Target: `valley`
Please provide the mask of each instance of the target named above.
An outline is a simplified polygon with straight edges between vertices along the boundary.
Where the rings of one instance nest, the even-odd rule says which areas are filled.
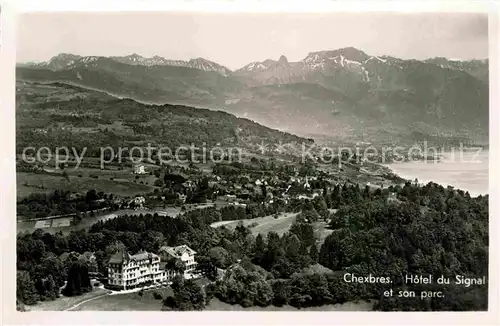
[[[61,54],[44,63],[19,65],[17,69],[18,80],[69,83],[148,103],[163,104],[170,103],[199,106],[228,112],[277,129],[301,135],[314,134],[327,136],[338,141],[400,142],[407,144],[426,138],[440,144],[464,141],[487,143],[488,107],[488,60],[459,62],[438,58],[421,61],[400,59],[389,56],[371,56],[353,47],[327,51],[310,52],[302,61],[289,62],[284,55],[278,59],[251,63],[240,69],[231,71],[219,64],[200,58],[189,61],[174,61],[159,57],[145,58],[135,54],[123,57],[85,57],[69,54]]]
[[[410,152],[413,145],[453,146],[459,144],[488,146],[488,61],[459,62],[442,58],[423,60],[404,60],[389,56],[372,56],[354,47],[311,52],[300,61],[291,62],[283,55],[276,60],[255,61],[235,71],[207,59],[171,60],[158,56],[82,56],[63,52],[46,62],[18,65],[16,72],[17,310],[162,310],[337,311],[342,310],[419,311],[486,310],[488,305],[488,288],[449,286],[445,300],[410,301],[406,298],[387,298],[380,294],[389,289],[388,284],[356,284],[345,281],[344,274],[387,276],[394,291],[408,288],[402,276],[413,273],[483,275],[488,274],[488,194],[472,195],[464,189],[403,179],[384,165],[391,162],[440,161],[442,156]],[[415,285],[415,291],[435,291],[439,287]]]

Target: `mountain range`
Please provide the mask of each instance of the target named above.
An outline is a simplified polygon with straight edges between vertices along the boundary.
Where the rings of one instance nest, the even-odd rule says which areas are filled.
[[[409,142],[425,139],[467,139],[482,142],[488,139],[488,68],[488,60],[461,61],[438,58],[423,60],[406,60],[388,56],[373,56],[355,48],[350,47],[335,50],[311,52],[300,61],[291,62],[283,55],[276,60],[249,63],[242,68],[232,71],[220,64],[201,58],[186,61],[170,60],[157,56],[146,58],[136,54],[120,57],[82,56],[71,54],[59,54],[47,62],[17,65],[17,79],[44,82],[63,82],[103,91],[115,96],[132,98],[147,103],[169,103],[193,105],[219,109],[253,120],[273,128],[308,136],[313,135],[329,137],[335,139],[387,142],[402,141]]]

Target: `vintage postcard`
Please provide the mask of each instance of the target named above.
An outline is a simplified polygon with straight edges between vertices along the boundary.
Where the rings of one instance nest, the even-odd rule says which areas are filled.
[[[491,95],[495,47],[495,15],[487,10],[412,11],[322,10],[252,10],[219,1],[219,10],[201,10],[195,6],[160,10],[122,10],[117,2],[112,10],[27,10],[15,12],[15,103],[11,109],[13,129],[12,165],[15,161],[11,202],[14,245],[11,288],[19,321],[36,313],[69,312],[73,321],[81,314],[106,311],[169,314],[180,312],[295,312],[294,317],[309,312],[328,312],[330,317],[347,312],[478,312],[485,316],[492,311],[491,288],[490,239],[492,146]]]

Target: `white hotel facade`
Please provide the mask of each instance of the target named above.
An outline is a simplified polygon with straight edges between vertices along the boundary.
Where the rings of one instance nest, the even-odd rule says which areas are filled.
[[[113,287],[123,289],[129,289],[141,286],[156,284],[166,283],[179,273],[165,267],[166,263],[160,259],[160,256],[152,253],[141,251],[134,255],[130,255],[128,252],[125,251],[114,254],[110,259],[108,265],[108,284]],[[161,254],[166,259],[165,254],[183,252],[181,261],[185,259],[186,269],[184,277],[189,277],[194,270],[196,264],[194,260],[195,251],[186,246],[181,246],[177,247],[162,247]],[[175,255],[174,258],[181,258]]]

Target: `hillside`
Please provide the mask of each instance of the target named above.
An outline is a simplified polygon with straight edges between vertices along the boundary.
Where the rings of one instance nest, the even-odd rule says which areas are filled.
[[[352,47],[335,50],[310,52],[304,59],[292,63],[283,55],[277,60],[270,59],[260,62],[252,62],[235,71],[231,71],[222,65],[202,58],[192,59],[188,61],[170,60],[160,57],[145,58],[136,54],[120,57],[84,57],[68,54],[61,54],[44,63],[21,65],[17,68],[17,80],[36,81],[58,81],[80,85],[151,103],[175,103],[208,107],[222,110],[253,120],[271,127],[301,135],[324,135],[338,139],[411,143],[425,138],[441,142],[450,142],[467,139],[477,142],[487,142],[489,121],[488,60],[459,61],[437,58],[421,61],[400,59],[388,56],[373,56]]]
[[[277,62],[265,61],[261,63],[251,63],[234,73],[249,79],[248,86],[259,86],[250,101],[266,112],[266,107],[272,105],[289,109],[287,113],[277,114],[273,110],[265,123],[276,127],[275,123],[284,117],[286,122],[287,114],[306,125],[313,126],[326,133],[330,130],[338,130],[338,125],[346,125],[343,131],[351,129],[357,137],[364,133],[365,138],[381,139],[380,129],[388,133],[386,138],[398,139],[406,136],[410,139],[415,139],[416,135],[429,135],[447,137],[453,136],[473,138],[487,138],[488,114],[488,80],[483,76],[488,70],[487,62],[480,61],[468,62],[448,61],[444,62],[404,60],[386,56],[378,57],[369,55],[352,47],[333,51],[311,52],[300,62],[289,62],[283,55]],[[249,104],[244,99],[233,106]],[[302,117],[293,112],[302,109]],[[310,93],[313,87],[320,91]],[[374,133],[379,133],[372,136],[370,129],[374,129]],[[288,130],[295,130],[291,124]]]
[[[460,70],[468,73],[482,81],[488,84],[489,78],[489,60],[471,60],[467,61],[453,60],[449,60],[440,56],[435,58],[428,59],[423,62],[435,64],[443,68],[447,68],[455,70]]]
[[[216,111],[177,105],[150,105],[139,103],[130,99],[119,99],[103,93],[61,83],[44,84],[23,82],[17,82],[16,133],[17,147],[19,151],[26,146],[48,146],[53,149],[57,146],[63,146],[79,148],[88,147],[88,151],[96,151],[99,147],[138,146],[146,146],[147,144],[167,146],[174,150],[182,145],[189,146],[193,143],[196,147],[209,146],[255,148],[264,140],[266,144],[285,143],[307,143],[311,141],[297,136],[268,128],[247,119],[240,118],[222,111]]]
[[[214,71],[197,69],[203,62],[194,62],[193,66],[171,65],[130,64],[130,58],[124,57],[117,59],[102,57],[81,57],[76,60],[67,55],[61,58],[59,56],[44,64],[19,66],[16,71],[18,80],[36,81],[43,82],[51,81],[68,82],[105,91],[121,96],[158,104],[177,102],[184,102],[190,104],[202,104],[223,102],[226,93],[238,92],[241,88],[241,84]]]

